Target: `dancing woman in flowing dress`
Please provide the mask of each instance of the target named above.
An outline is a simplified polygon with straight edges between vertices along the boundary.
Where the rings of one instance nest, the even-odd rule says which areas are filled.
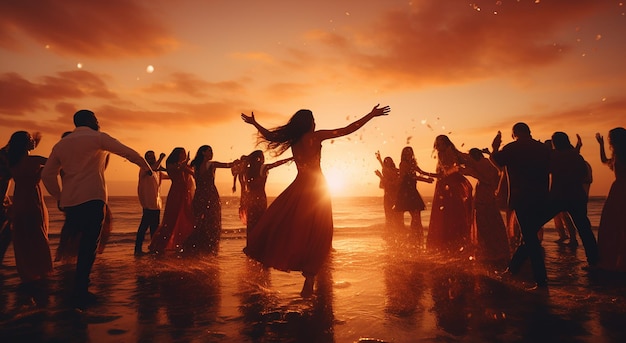
[[[622,127],[618,127],[609,131],[609,145],[612,151],[612,156],[607,158],[604,145],[604,139],[602,135],[596,133],[596,138],[600,146],[600,151],[601,161],[609,166],[615,175],[615,180],[612,184],[602,210],[601,217],[598,229],[598,246],[599,260],[598,267],[607,271],[626,272],[626,222],[624,219],[624,204],[626,204],[626,130]]]
[[[52,260],[48,237],[48,212],[44,202],[40,182],[41,171],[47,160],[44,156],[29,155],[29,151],[33,150],[38,144],[41,137],[38,133],[33,136],[24,130],[13,133],[9,142],[8,159],[11,174],[15,183],[12,208],[13,216],[12,224],[13,234],[13,243],[16,265],[19,276],[23,282],[35,281],[47,277],[52,271]]]
[[[168,193],[161,226],[159,228],[151,240],[149,250],[154,253],[162,253],[167,250],[180,250],[182,248],[185,241],[193,231],[194,220],[192,210],[192,201],[195,188],[194,180],[192,176],[193,172],[192,168],[188,164],[188,156],[184,148],[178,147],[171,152],[166,161],[166,170],[171,182],[171,186]]]
[[[446,135],[440,135],[435,138],[434,148],[437,153],[438,161],[435,174],[429,175],[437,177],[428,232],[427,243],[429,249],[448,251],[453,251],[466,247],[470,242],[470,236],[472,221],[472,185],[460,171],[463,159],[467,159],[467,155],[460,152]]]
[[[506,264],[510,258],[510,254],[509,243],[507,235],[507,230],[498,206],[496,193],[498,189],[500,178],[499,170],[485,157],[480,149],[476,148],[472,148],[469,152],[470,158],[465,161],[465,168],[462,169],[463,174],[473,177],[477,180],[473,202],[474,220],[473,224],[472,239],[477,246],[478,252],[478,256],[485,261],[500,264]]]
[[[273,151],[276,156],[280,155],[290,148],[298,171],[296,178],[270,205],[248,237],[248,243],[244,251],[250,257],[260,262],[265,266],[284,271],[301,271],[305,278],[301,294],[304,298],[312,295],[315,278],[330,254],[333,232],[333,224],[331,198],[320,165],[322,141],[351,134],[375,117],[389,114],[389,106],[380,107],[376,105],[370,113],[345,127],[332,130],[315,130],[315,121],[311,110],[300,110],[293,115],[286,125],[272,129],[266,129],[257,122],[253,113],[249,116],[242,113],[241,118],[259,131],[259,142],[265,142],[269,150]]]
[[[204,252],[217,253],[221,231],[221,200],[215,182],[215,173],[217,168],[231,168],[233,163],[213,161],[213,151],[210,145],[204,145],[199,148],[195,157],[191,164],[193,168],[196,187],[192,203],[194,222],[193,233],[189,237],[185,243],[186,250],[191,250],[197,252]]]

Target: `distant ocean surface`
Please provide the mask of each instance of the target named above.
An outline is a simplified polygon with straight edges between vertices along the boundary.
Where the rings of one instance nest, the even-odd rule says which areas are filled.
[[[385,221],[382,196],[378,197],[341,197],[333,198],[333,217],[336,234],[343,229],[350,231],[357,229],[366,230],[371,227],[381,227]],[[142,214],[142,209],[136,196],[109,196],[109,203],[113,218],[113,235],[128,235],[136,233]],[[245,236],[244,226],[239,218],[238,212],[239,204],[239,197],[227,196],[222,196],[222,227],[225,234],[235,236]],[[48,196],[45,200],[49,213],[50,224],[49,229],[50,235],[54,236],[59,234],[65,217],[57,208],[54,199]],[[596,230],[599,223],[601,211],[606,197],[591,197],[588,206],[588,214],[592,225]],[[424,200],[427,204],[427,209],[422,212],[422,222],[426,228],[428,226],[432,201],[432,197],[424,196]],[[408,213],[405,213],[405,224],[409,225],[410,218]],[[545,228],[555,228],[552,221],[545,225]],[[270,202],[275,198],[269,198]]]

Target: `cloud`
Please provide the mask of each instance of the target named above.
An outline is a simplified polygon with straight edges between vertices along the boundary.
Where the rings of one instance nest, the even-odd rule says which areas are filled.
[[[209,82],[199,78],[193,74],[180,72],[170,74],[166,81],[153,84],[143,90],[146,93],[161,93],[174,94],[178,95],[182,94],[197,98],[206,97],[216,92],[235,94],[243,92],[245,88],[243,85],[235,81],[213,82]]]
[[[310,32],[307,36],[321,45],[335,49],[335,53],[344,55],[345,67],[364,77],[389,80],[389,86],[448,84],[461,83],[498,76],[527,72],[529,68],[541,67],[560,61],[571,48],[572,42],[562,40],[562,30],[569,27],[574,30],[577,21],[607,7],[607,3],[589,0],[540,2],[526,1],[489,3],[489,8],[472,7],[466,2],[433,0],[412,2],[410,6],[390,10],[382,14],[378,22],[370,23],[367,29],[330,33]]]
[[[86,97],[93,97],[110,100],[118,98],[106,85],[101,76],[85,71],[68,71],[58,73],[52,76],[42,76],[38,82],[31,82],[17,73],[9,72],[0,75],[0,109],[0,116],[22,116],[32,112],[45,110],[49,108],[49,102],[71,99],[78,99]]]
[[[23,34],[43,45],[49,46],[51,50],[59,54],[86,57],[97,59],[136,56],[153,56],[171,51],[177,47],[178,43],[163,23],[151,9],[157,4],[150,1],[150,7],[142,6],[139,1],[125,0],[93,1],[72,0],[62,1],[47,0],[29,1],[7,0],[0,3],[0,47],[15,51],[24,47],[20,43]]]

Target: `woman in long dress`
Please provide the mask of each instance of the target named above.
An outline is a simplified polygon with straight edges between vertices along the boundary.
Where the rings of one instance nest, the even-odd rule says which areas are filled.
[[[29,151],[33,150],[39,142],[41,137],[38,133],[33,136],[23,130],[13,133],[9,142],[8,159],[11,174],[15,184],[12,209],[13,215],[12,223],[13,233],[13,242],[16,265],[19,276],[24,283],[45,278],[52,272],[52,260],[48,237],[48,212],[44,202],[40,184],[41,171],[47,159],[41,156],[29,155]]]
[[[329,256],[333,233],[333,224],[331,200],[320,164],[322,141],[347,135],[356,131],[373,118],[388,114],[391,109],[387,106],[380,108],[377,104],[370,113],[345,127],[332,130],[315,130],[314,114],[309,110],[300,110],[293,115],[286,125],[269,130],[260,125],[256,120],[253,113],[249,116],[242,113],[241,118],[258,129],[260,142],[265,142],[270,150],[277,156],[291,148],[298,172],[294,181],[272,202],[248,237],[248,243],[244,251],[250,257],[260,262],[265,266],[284,271],[301,271],[305,278],[301,294],[304,298],[312,295],[315,277]]]
[[[213,155],[213,149],[208,145],[204,145],[199,148],[195,157],[191,164],[193,168],[196,187],[192,202],[192,206],[194,219],[194,227],[193,232],[189,237],[185,243],[185,250],[189,251],[217,253],[221,231],[221,202],[219,194],[215,184],[215,173],[217,168],[231,168],[234,164],[224,162],[212,161]]]
[[[474,227],[472,239],[476,244],[478,249],[478,257],[486,261],[500,264],[504,264],[508,262],[510,258],[510,254],[509,243],[507,235],[507,230],[498,206],[496,193],[498,189],[500,178],[499,170],[485,157],[480,149],[476,148],[472,148],[469,152],[470,158],[465,161],[465,166],[462,170],[464,174],[477,179],[475,194],[473,199],[474,217]]]
[[[626,129],[618,127],[609,131],[609,145],[612,151],[612,158],[607,158],[604,146],[604,138],[598,133],[596,137],[600,145],[600,149],[601,161],[609,166],[615,174],[615,180],[612,184],[602,210],[601,217],[598,229],[598,248],[599,260],[598,267],[608,271],[626,272],[626,222],[623,214],[626,201]]]
[[[185,149],[181,147],[173,148],[173,150],[166,160],[166,171],[171,181],[171,185],[167,197],[162,222],[154,236],[152,237],[149,250],[154,253],[162,253],[168,250],[172,250],[181,251],[185,241],[193,231],[194,221],[192,209],[192,201],[195,188],[194,181],[192,176],[193,170],[188,164],[189,159]]]
[[[267,208],[267,198],[265,190],[266,181],[270,170],[285,163],[292,161],[292,157],[280,160],[270,164],[265,164],[264,152],[260,150],[254,150],[246,159],[247,165],[244,169],[244,182],[247,193],[245,201],[242,206],[243,217],[246,221],[246,226],[247,234],[250,234],[260,219]]]
[[[437,154],[438,161],[435,174],[429,176],[437,177],[427,238],[428,249],[447,251],[458,251],[464,248],[468,248],[471,242],[470,236],[472,221],[472,185],[460,171],[463,159],[468,159],[454,145],[446,135],[440,135],[435,138],[434,148]]]

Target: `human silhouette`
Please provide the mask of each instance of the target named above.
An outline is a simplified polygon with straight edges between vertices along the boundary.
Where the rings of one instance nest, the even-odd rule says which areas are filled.
[[[121,143],[109,135],[99,131],[100,127],[95,114],[89,110],[79,110],[74,115],[74,123],[76,127],[71,133],[55,144],[41,174],[41,178],[48,192],[57,200],[59,207],[65,210],[66,221],[81,232],[78,257],[77,261],[74,293],[79,307],[86,306],[93,298],[93,294],[88,292],[90,281],[89,277],[95,258],[96,250],[105,218],[107,195],[104,173],[106,166],[106,159],[110,152],[123,157],[138,166],[147,173],[152,173],[150,167],[139,153]],[[64,172],[62,189],[58,179],[61,168]]]
[[[278,156],[290,148],[298,171],[295,179],[270,205],[249,236],[248,243],[244,251],[247,255],[266,266],[285,271],[301,271],[305,278],[301,294],[304,298],[312,295],[316,275],[329,256],[333,233],[333,224],[331,198],[320,165],[322,142],[326,140],[344,136],[353,133],[375,117],[389,114],[389,106],[380,107],[376,104],[370,113],[344,127],[331,130],[315,130],[315,122],[312,111],[303,109],[296,112],[285,125],[272,129],[266,129],[256,121],[254,114],[249,115],[241,114],[243,121],[252,125],[259,131],[259,140],[267,144],[267,148]]]
[[[587,208],[588,196],[583,185],[588,174],[586,163],[580,154],[572,145],[566,133],[562,132],[554,132],[551,141],[554,148],[551,153],[550,162],[551,183],[545,219],[547,221],[560,213],[566,212],[571,218],[581,238],[589,265],[596,266],[598,261],[598,251],[596,239],[591,229],[591,224],[587,214]]]
[[[379,150],[374,153],[381,166],[381,170],[376,170],[375,173],[380,179],[379,186],[383,191],[383,205],[385,216],[385,223],[388,228],[403,226],[403,218],[404,212],[395,211],[394,208],[400,186],[400,177],[399,170],[392,158],[388,156],[382,159]]]
[[[609,158],[607,156],[603,136],[597,132],[596,137],[600,147],[600,154],[601,162],[608,165],[615,175],[615,180],[612,184],[602,209],[601,217],[598,230],[599,267],[604,270],[615,272],[626,272],[626,222],[624,219],[624,204],[626,204],[626,130],[622,127],[617,127],[610,130],[608,136],[609,146],[612,152]]]
[[[544,222],[542,216],[549,189],[549,175],[550,149],[543,143],[532,138],[529,126],[525,123],[519,122],[514,125],[512,131],[513,142],[507,144],[500,150],[502,141],[500,131],[495,137],[492,143],[492,153],[490,158],[499,168],[506,167],[509,183],[509,208],[514,211],[521,230],[522,241],[515,251],[512,257],[506,272],[517,275],[526,259],[530,259],[534,278],[536,285],[530,288],[547,288],[547,276],[541,243],[537,235]]]
[[[246,225],[247,233],[250,234],[267,208],[267,196],[265,190],[266,181],[270,170],[293,160],[293,157],[279,160],[269,164],[265,164],[264,154],[262,150],[256,150],[246,157],[247,164],[243,171],[245,188],[247,193],[243,207],[244,216],[246,219]]]
[[[10,225],[9,210],[11,205],[11,201],[8,195],[9,186],[12,179],[9,167],[7,154],[8,150],[8,144],[0,149],[0,265],[2,265],[6,251],[7,251],[12,239],[12,235]]]
[[[15,183],[15,187],[13,197],[12,214],[13,245],[17,270],[22,282],[29,282],[46,278],[52,271],[52,260],[49,246],[48,233],[48,211],[43,200],[43,195],[40,185],[41,170],[46,163],[46,157],[28,154],[40,143],[41,136],[38,132],[33,135],[25,131],[17,131],[10,137],[8,152],[8,160],[11,174]]]
[[[462,170],[463,174],[473,177],[477,180],[473,202],[474,220],[473,224],[478,251],[478,255],[482,260],[498,264],[507,263],[510,257],[510,252],[506,228],[497,203],[496,193],[500,179],[499,171],[488,159],[484,157],[483,152],[477,148],[472,148],[469,152],[470,158],[465,161],[465,166]]]
[[[193,195],[195,191],[195,184],[193,178],[193,169],[188,163],[189,157],[186,151],[183,147],[175,147],[166,159],[166,169],[168,176],[171,181],[171,185],[169,190],[161,224],[152,238],[149,247],[151,253],[163,254],[167,251],[173,251],[180,252],[183,248],[183,244],[193,231],[194,221],[192,205]]]
[[[198,150],[194,159],[191,163],[193,169],[196,186],[192,202],[194,221],[194,228],[192,233],[185,243],[186,250],[190,250],[198,252],[205,252],[216,253],[218,249],[222,226],[221,223],[221,200],[215,182],[215,177],[216,169],[221,168],[231,168],[234,162],[223,162],[213,161],[213,150],[211,146],[207,145],[203,145]]]
[[[160,192],[161,180],[168,177],[162,171],[161,164],[166,155],[160,152],[159,159],[156,159],[155,152],[149,149],[144,155],[145,160],[150,166],[153,172],[151,176],[140,171],[138,178],[138,198],[142,208],[142,217],[137,232],[135,243],[134,255],[139,256],[144,254],[142,250],[143,243],[147,230],[149,229],[151,239],[157,230],[160,223],[160,217],[162,206],[162,201]]]
[[[243,224],[246,225],[247,221],[245,209],[245,206],[247,202],[247,190],[246,188],[244,171],[248,164],[247,155],[241,155],[241,157],[233,161],[233,165],[231,168],[231,173],[233,176],[233,181],[232,192],[235,193],[237,189],[236,185],[239,183],[240,185],[240,193],[238,213],[240,219]]]
[[[417,181],[432,183],[435,180],[430,177],[421,176],[426,173],[418,167],[412,147],[407,146],[402,149],[399,170],[399,183],[397,195],[394,206],[394,211],[401,213],[401,220],[400,225],[404,227],[404,212],[409,212],[411,217],[411,221],[410,225],[412,232],[416,234],[417,238],[417,246],[421,249],[423,245],[424,230],[421,218],[421,213],[425,208],[425,204],[420,194],[417,189]]]
[[[437,156],[436,173],[430,175],[437,178],[434,194],[427,240],[428,249],[452,252],[466,249],[471,245],[470,237],[472,221],[472,186],[468,179],[460,172],[464,161],[468,159],[467,154],[461,153],[446,135],[440,135],[435,138],[434,151]]]

